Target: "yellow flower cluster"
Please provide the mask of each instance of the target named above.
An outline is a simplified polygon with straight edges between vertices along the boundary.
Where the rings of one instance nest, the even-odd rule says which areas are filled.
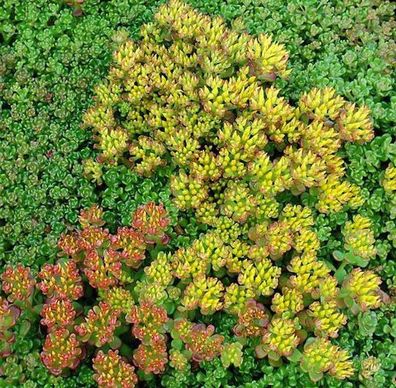
[[[245,261],[241,272],[238,277],[239,284],[246,286],[246,288],[251,289],[257,296],[262,295],[267,296],[272,295],[278,284],[278,279],[281,273],[281,268],[273,265],[269,259],[263,259],[262,261],[255,263],[251,261]]]
[[[374,233],[372,229],[372,224],[369,218],[359,215],[353,216],[353,221],[347,221],[344,228],[343,233],[345,242],[344,247],[348,250],[354,254],[363,258],[364,259],[370,259],[376,255],[376,249],[374,245],[375,241],[374,237]]]
[[[318,336],[338,337],[338,331],[344,324],[345,326],[347,320],[345,315],[337,310],[337,306],[335,301],[325,302],[326,303],[315,302],[310,305],[310,309],[309,314],[313,318],[315,326],[314,334]]]
[[[296,322],[290,319],[274,318],[269,325],[268,332],[264,335],[263,339],[264,349],[268,349],[266,350],[273,353],[270,354],[271,358],[278,358],[281,356],[287,356],[291,355],[298,345],[300,341],[296,333]]]
[[[353,300],[360,308],[363,311],[379,307],[381,303],[380,289],[381,279],[371,271],[363,271],[359,268],[355,268],[344,282],[343,289]]]
[[[272,304],[271,308],[276,314],[287,318],[295,315],[300,311],[304,309],[303,299],[303,295],[296,289],[283,288],[282,294],[279,293],[275,294],[272,300]]]
[[[180,209],[195,211],[200,221],[216,227],[220,221],[218,216],[224,215],[240,223],[253,219],[261,220],[276,217],[279,210],[276,195],[284,191],[297,195],[310,188],[317,188],[319,199],[317,207],[320,212],[339,211],[346,203],[355,208],[363,201],[357,186],[345,181],[343,161],[337,153],[344,142],[367,142],[374,136],[368,109],[348,103],[331,88],[314,89],[302,95],[296,106],[292,106],[271,83],[278,77],[285,77],[291,72],[287,68],[288,55],[284,47],[262,33],[256,37],[229,29],[221,18],[213,18],[199,13],[179,0],[173,0],[159,8],[153,22],[143,26],[141,43],[126,41],[114,55],[114,62],[106,82],[97,87],[95,103],[85,114],[85,126],[92,129],[100,154],[98,162],[131,164],[137,173],[147,176],[163,165],[170,164],[175,172],[171,180],[171,187],[175,202]],[[87,172],[98,179],[99,170],[92,161],[87,166]],[[274,245],[274,256],[280,254],[287,246],[287,241],[282,241],[280,246]]]
[[[207,315],[212,314],[221,309],[223,304],[221,301],[223,294],[224,287],[220,280],[216,278],[202,276],[194,279],[187,287],[184,292],[183,298],[180,304],[187,310],[193,310],[199,306],[202,314]]]
[[[394,192],[396,191],[396,167],[390,164],[389,164],[385,171],[382,182],[382,185],[386,193],[390,195]]]
[[[129,312],[134,304],[134,300],[132,295],[130,291],[121,287],[115,287],[108,289],[98,289],[99,299],[105,302],[114,310],[120,311],[125,314],[129,313]]]
[[[296,274],[290,277],[290,282],[293,287],[303,293],[313,293],[319,286],[322,280],[329,276],[330,270],[324,262],[318,260],[315,254],[311,253],[303,253],[302,255],[294,256],[290,262],[288,269],[291,272]]]
[[[339,379],[344,379],[352,376],[354,372],[352,362],[349,358],[347,352],[331,344],[330,340],[323,338],[311,338],[305,343],[303,355],[301,362],[301,366],[303,370],[310,374],[311,379],[314,381],[318,381],[322,376],[324,371]]]
[[[315,207],[322,213],[338,212],[347,204],[353,209],[355,209],[362,205],[364,201],[360,193],[360,188],[352,183],[339,180],[335,175],[330,175],[325,180],[320,183],[319,188],[318,201]]]

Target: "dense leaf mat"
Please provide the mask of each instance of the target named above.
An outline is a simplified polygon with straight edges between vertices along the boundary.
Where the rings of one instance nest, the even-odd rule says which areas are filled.
[[[83,177],[82,161],[93,156],[91,134],[80,128],[83,111],[92,104],[93,86],[107,75],[111,54],[128,36],[137,37],[141,23],[150,20],[159,1],[84,1],[81,7],[64,4],[60,1],[3,1],[0,10],[1,161],[0,260],[4,263],[22,263],[35,269],[56,259],[56,241],[65,229],[73,229],[77,222],[78,211],[96,202],[105,208],[105,219],[112,230],[119,225],[128,225],[133,209],[150,200],[164,203],[173,220],[179,219],[184,232],[173,240],[174,247],[185,246],[197,236],[201,228],[190,214],[181,215],[170,201],[170,190],[166,184],[166,173],[143,180],[124,167],[105,167],[103,173],[103,184],[98,188]],[[368,1],[267,1],[190,1],[196,8],[211,14],[221,15],[236,28],[246,27],[251,33],[268,32],[289,51],[292,72],[287,83],[280,81],[279,85],[288,97],[295,100],[313,86],[332,86],[349,100],[367,104],[373,111],[376,138],[368,144],[345,147],[344,156],[348,161],[348,179],[362,188],[366,202],[361,213],[370,218],[374,226],[377,256],[369,265],[381,275],[389,293],[393,295],[395,270],[394,266],[396,231],[394,219],[395,211],[391,168],[384,179],[384,170],[395,161],[395,147],[393,141],[395,119],[394,54],[394,6],[390,2]],[[335,342],[352,352],[357,373],[354,378],[367,385],[390,386],[393,377],[395,321],[391,319],[392,307],[387,306],[376,312],[350,318],[347,328]],[[312,386],[308,377],[292,364],[275,369],[264,361],[257,361],[252,354],[244,354],[244,360],[239,370],[225,369],[218,359],[189,374],[169,373],[161,381],[166,386],[233,386],[259,387],[271,384],[275,386]],[[13,354],[0,362],[1,386],[93,386],[91,367],[83,365],[70,378],[51,377],[39,361],[42,338],[22,320],[15,328],[16,341],[12,346]],[[347,215],[342,212],[333,217],[318,217],[315,227],[321,241],[321,256],[329,256],[340,247],[339,226],[345,223]],[[233,326],[234,322],[224,319],[214,323],[221,333],[227,333]],[[320,382],[325,386],[351,386],[355,384],[327,379]],[[306,204],[313,200],[307,195]]]

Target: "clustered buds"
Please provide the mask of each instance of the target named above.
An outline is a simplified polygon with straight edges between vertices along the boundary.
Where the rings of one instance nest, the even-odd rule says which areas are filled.
[[[263,305],[253,300],[249,300],[245,305],[245,306],[238,316],[238,320],[237,324],[234,328],[234,331],[237,336],[246,337],[260,337],[264,335],[269,322],[269,318],[265,310]]]
[[[184,292],[183,298],[181,302],[186,310],[192,310],[199,307],[203,315],[210,315],[221,309],[223,306],[222,299],[224,287],[220,280],[216,278],[210,278],[202,276],[203,277],[196,278],[188,285]]]
[[[134,304],[134,300],[132,295],[130,291],[121,287],[114,287],[114,288],[102,290],[99,290],[99,296],[101,300],[110,306],[111,310],[117,310],[125,314],[129,313],[129,312]]]
[[[76,312],[71,301],[68,299],[63,299],[53,298],[48,300],[41,310],[41,317],[42,315],[41,324],[47,327],[48,332],[52,331],[60,327],[67,327],[73,325],[76,316]]]
[[[111,342],[113,339],[114,331],[119,324],[118,319],[119,313],[117,310],[113,310],[106,302],[100,302],[99,305],[93,307],[88,313],[83,323],[75,327],[75,330],[82,342],[88,342],[96,347],[100,347],[107,343]]]
[[[134,306],[126,317],[126,321],[132,323],[132,334],[142,342],[134,353],[133,359],[138,367],[146,373],[150,373],[159,374],[163,372],[168,361],[167,347],[166,342],[166,332],[165,325],[169,319],[164,308],[157,306],[152,301],[143,300],[139,306]]]
[[[346,316],[337,310],[336,302],[332,301],[330,302],[321,303],[319,302],[315,302],[310,305],[310,310],[308,313],[312,318],[315,326],[314,333],[318,336],[322,336],[337,337],[338,331],[342,326],[346,324]]]
[[[371,222],[369,218],[359,215],[353,216],[353,221],[347,221],[345,224],[344,231],[343,231],[345,243],[345,248],[350,251],[354,254],[363,258],[364,259],[370,259],[376,255],[376,249],[374,245],[375,241]]]
[[[299,344],[300,340],[296,332],[297,326],[296,321],[289,319],[273,318],[268,328],[268,332],[262,337],[262,345],[257,348],[256,351],[258,356],[262,357],[268,354],[269,358],[276,359],[282,356],[290,356]]]
[[[354,372],[353,369],[352,362],[349,358],[348,353],[332,344],[329,340],[324,338],[309,338],[306,342],[301,362],[302,369],[308,373],[313,381],[317,381],[320,380],[324,372],[328,372],[331,375],[339,379],[344,379],[352,376]]]
[[[135,211],[132,222],[132,226],[139,232],[144,236],[146,243],[153,243],[161,241],[166,243],[167,237],[165,232],[169,224],[169,219],[166,211],[162,205],[157,205],[153,202],[150,202],[145,205],[140,207]]]
[[[133,324],[132,333],[138,339],[145,343],[149,343],[156,336],[161,336],[165,333],[164,326],[168,319],[166,311],[161,307],[155,305],[149,301],[142,301],[139,306],[133,306],[126,318],[127,321]]]
[[[362,311],[379,307],[381,303],[381,291],[379,287],[381,280],[376,274],[371,271],[363,271],[359,268],[355,268],[345,280],[343,286],[343,293],[345,296],[345,302],[350,308],[355,304]]]
[[[286,49],[264,34],[255,37],[229,29],[222,19],[201,14],[179,0],[172,0],[160,7],[153,21],[142,28],[140,43],[127,41],[119,47],[107,81],[97,87],[95,103],[85,114],[85,127],[92,129],[99,157],[86,162],[85,169],[98,182],[101,178],[102,164],[124,164],[142,176],[149,176],[166,165],[171,172],[170,187],[175,205],[181,210],[192,212],[207,229],[196,240],[173,251],[168,247],[170,219],[164,205],[151,202],[138,207],[132,215],[131,224],[111,231],[106,227],[103,209],[95,205],[81,212],[79,230],[63,235],[59,242],[60,258],[57,263],[44,265],[39,273],[37,288],[48,298],[41,311],[41,322],[48,332],[40,358],[51,373],[58,375],[75,368],[87,353],[96,355],[93,360],[94,378],[100,387],[132,387],[138,384],[133,364],[144,374],[162,374],[168,365],[180,371],[219,356],[225,368],[241,366],[244,346],[254,346],[257,357],[267,357],[274,366],[286,358],[300,361],[301,368],[316,382],[326,373],[343,380],[354,373],[348,353],[329,342],[346,323],[346,315],[340,310],[348,306],[354,313],[378,307],[381,303],[380,278],[373,272],[354,268],[341,279],[320,256],[320,238],[314,227],[314,213],[337,213],[347,207],[356,209],[365,202],[358,186],[347,181],[340,150],[345,142],[363,143],[371,140],[374,134],[367,106],[358,107],[346,101],[331,88],[314,89],[303,94],[294,107],[271,82],[288,76]],[[357,215],[343,227],[344,247],[349,256],[368,260],[376,255],[373,227],[367,217]],[[27,302],[33,294],[35,281],[28,268],[7,267],[2,276],[3,288],[10,302]],[[0,327],[10,334],[0,334],[1,351],[13,338],[9,330],[20,311],[0,297]],[[218,334],[214,325],[204,324],[207,315],[230,314],[236,319],[233,339]],[[394,167],[388,166],[381,183],[388,194],[395,191]],[[98,299],[82,309],[80,305],[84,292]],[[309,193],[309,207],[297,204],[304,192]],[[121,346],[128,331],[132,342]]]
[[[97,147],[101,153],[98,160],[111,164],[123,162],[145,177],[168,163],[174,170],[170,184],[176,205],[183,210],[193,210],[201,222],[215,226],[223,214],[239,223],[270,217],[278,211],[276,195],[286,190],[296,195],[313,188],[318,190],[318,210],[325,213],[340,210],[345,204],[355,208],[362,200],[358,188],[344,179],[345,171],[342,160],[337,153],[344,142],[364,143],[372,139],[374,134],[368,108],[355,106],[336,94],[333,88],[314,89],[302,95],[296,107],[292,106],[271,83],[279,77],[286,78],[290,71],[287,67],[288,55],[284,47],[262,33],[256,37],[230,30],[222,19],[201,14],[179,0],[173,0],[160,8],[153,22],[143,27],[141,43],[126,41],[114,55],[114,63],[106,82],[97,87],[95,104],[85,113],[85,127],[92,128]],[[285,252],[290,244],[290,235],[281,235],[274,229],[271,255],[275,257]],[[267,147],[270,143],[281,151],[279,155]],[[160,215],[154,215],[147,209],[146,216],[160,219]]]
[[[276,313],[274,314],[280,315],[286,318],[293,316],[304,308],[303,299],[303,295],[296,289],[283,288],[282,294],[278,293],[273,296],[271,309]]]
[[[389,164],[387,168],[385,170],[382,182],[382,185],[385,191],[388,195],[392,195],[396,190],[396,167],[391,164]]]
[[[166,342],[165,338],[160,336],[156,336],[147,344],[140,344],[134,353],[133,359],[138,368],[139,368],[146,373],[160,374],[164,372],[168,359]]]
[[[74,369],[77,367],[81,359],[82,353],[81,345],[74,333],[70,333],[66,328],[58,328],[48,334],[45,340],[41,357],[42,361],[52,374],[59,375],[67,368]]]
[[[174,338],[179,339],[184,343],[186,349],[189,353],[191,359],[197,362],[210,361],[214,358],[220,355],[223,349],[223,343],[224,339],[222,335],[215,334],[215,328],[213,325],[195,324],[190,322],[185,319],[175,320],[174,328],[172,335]]]
[[[34,289],[36,283],[31,273],[30,269],[23,266],[19,264],[15,267],[10,266],[6,268],[1,277],[3,283],[2,288],[5,293],[8,294],[8,300],[12,302],[18,301],[21,302],[27,302],[33,293]]]
[[[167,242],[165,231],[170,223],[163,205],[156,205],[151,202],[138,208],[132,216],[134,226],[121,228],[113,235],[104,227],[103,210],[95,205],[81,212],[80,217],[81,230],[67,234],[61,237],[59,244],[61,259],[55,264],[45,264],[39,273],[37,287],[47,299],[40,312],[42,325],[46,328],[47,335],[40,358],[53,375],[60,375],[71,369],[75,369],[83,358],[87,346],[98,347],[110,345],[116,348],[120,346],[120,340],[116,334],[117,328],[125,321],[133,323],[133,336],[144,341],[134,354],[134,363],[147,373],[162,373],[168,360],[165,331],[162,327],[168,319],[165,310],[149,301],[141,303],[139,307],[135,307],[134,295],[125,286],[133,281],[128,268],[136,270],[144,259],[148,244],[163,244]],[[105,355],[99,352],[94,362],[96,373],[95,378],[101,386],[113,386],[112,382],[131,386],[137,382],[133,367],[120,358],[117,352],[110,351]],[[7,299],[33,310],[30,304],[36,283],[29,269],[19,265],[15,267],[8,267],[2,275],[3,289],[9,295]],[[9,330],[14,326],[20,310],[1,297],[0,304],[2,315],[0,322],[2,330],[0,338],[1,354],[6,355],[10,353],[10,347],[15,335]],[[83,297],[86,288],[84,277],[88,280],[89,285],[98,291],[98,303],[88,310],[86,317],[82,316],[81,305],[77,301]],[[166,264],[167,256],[159,253],[156,268],[154,262],[151,271],[147,270],[149,279],[154,281],[161,279],[165,288],[172,280],[172,275],[169,271],[166,277],[160,266]]]
[[[94,376],[94,380],[98,383],[99,387],[111,387],[132,388],[136,386],[137,382],[137,377],[134,371],[134,367],[119,356],[118,351],[109,350],[107,354],[100,350],[93,360],[93,368],[95,372]]]
[[[69,261],[65,262],[61,262],[54,265],[50,264],[46,264],[41,270],[38,276],[41,281],[37,284],[42,293],[49,298],[56,298],[76,300],[83,296],[83,285],[81,277],[78,270],[77,265],[74,261]]]

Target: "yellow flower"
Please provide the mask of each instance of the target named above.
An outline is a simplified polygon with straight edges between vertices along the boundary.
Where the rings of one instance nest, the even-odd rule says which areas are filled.
[[[165,287],[171,284],[173,278],[171,264],[171,259],[170,255],[163,252],[159,252],[155,260],[151,262],[150,266],[145,267],[144,270],[151,283],[152,282],[156,283]]]
[[[318,287],[322,280],[328,276],[330,270],[324,262],[317,260],[316,255],[310,252],[306,252],[299,256],[294,256],[287,267],[289,271],[297,274],[291,276],[289,281],[292,286],[297,288],[301,293],[311,293]]]
[[[320,245],[319,238],[315,232],[307,228],[303,228],[295,235],[293,245],[295,250],[300,253],[305,252],[311,252],[311,253],[319,251]]]
[[[372,224],[370,219],[366,217],[359,215],[353,216],[353,221],[346,221],[343,232],[345,242],[344,245],[346,249],[352,252],[352,253],[365,259],[373,258],[376,254],[376,249],[374,245],[375,241],[374,237],[374,233],[372,229]]]
[[[309,228],[310,226],[314,225],[314,220],[312,216],[312,212],[310,208],[306,207],[302,207],[301,205],[297,205],[287,204],[282,210],[280,216],[280,220],[286,222],[288,226],[293,233],[297,232],[301,229]]]
[[[290,356],[299,344],[299,339],[296,334],[296,322],[290,319],[277,318],[273,318],[269,326],[268,331],[263,338],[263,343],[269,347],[269,349],[281,356]]]
[[[334,120],[339,114],[340,109],[344,106],[345,102],[342,97],[338,96],[333,88],[328,87],[323,89],[319,89],[315,88],[308,92],[303,94],[300,99],[299,104],[301,112],[307,114],[310,118],[315,119],[322,120],[329,119]]]
[[[378,308],[381,304],[380,290],[379,286],[381,283],[381,279],[371,271],[363,271],[359,268],[354,268],[343,284],[342,287],[357,304],[358,304],[362,311],[370,309]]]
[[[224,287],[222,283],[216,278],[205,277],[203,276],[194,279],[185,289],[181,304],[187,310],[192,310],[199,307],[203,315],[210,315],[221,309],[223,305],[222,299]]]
[[[269,259],[265,259],[261,261],[256,263],[246,260],[244,261],[242,270],[238,277],[238,282],[243,285],[250,289],[257,295],[263,295],[265,296],[272,295],[274,291],[278,284],[278,279],[281,273],[281,268],[273,265]]]
[[[359,144],[367,142],[371,140],[374,136],[373,126],[372,122],[370,118],[370,111],[367,106],[362,106],[356,109],[355,104],[346,103],[337,121],[338,126],[341,138],[346,141],[359,143]]]
[[[382,181],[382,185],[386,193],[390,195],[392,192],[396,191],[396,169],[393,165],[389,164],[385,171],[384,176]]]
[[[329,374],[340,380],[346,379],[352,376],[354,372],[353,364],[348,353],[342,349],[338,349],[335,355],[332,366],[329,371]]]
[[[249,300],[254,298],[255,294],[252,290],[246,287],[240,285],[233,283],[226,288],[224,296],[224,308],[228,313],[233,314],[238,314],[242,311],[246,304]]]
[[[361,195],[359,187],[346,181],[340,181],[337,176],[331,175],[320,183],[319,188],[319,198],[316,208],[322,213],[340,212],[345,204],[349,204],[352,208],[356,208],[360,206],[365,202]]]
[[[303,295],[296,289],[285,288],[282,290],[282,294],[278,293],[275,294],[272,300],[272,304],[271,308],[276,314],[281,316],[284,318],[290,318],[300,311],[304,309],[303,299]]]
[[[315,327],[315,335],[320,336],[329,336],[334,338],[338,336],[338,332],[341,327],[346,324],[347,319],[345,315],[338,310],[337,306],[335,301],[321,303],[319,302],[315,302],[310,305],[308,314],[312,317]]]

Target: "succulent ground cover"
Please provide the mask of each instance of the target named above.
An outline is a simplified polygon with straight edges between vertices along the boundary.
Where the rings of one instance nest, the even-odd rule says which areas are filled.
[[[178,1],[154,14],[160,1],[78,2],[4,2],[1,9],[1,177],[0,250],[2,265],[0,386],[112,386],[123,385],[178,386],[390,386],[394,380],[394,281],[395,231],[394,58],[394,6],[391,2],[363,1],[188,2],[210,16],[199,14]]]

